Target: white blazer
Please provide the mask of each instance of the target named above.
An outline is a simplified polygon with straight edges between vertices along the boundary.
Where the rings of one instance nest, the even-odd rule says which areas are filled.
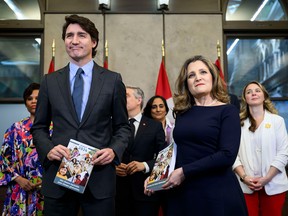
[[[263,124],[262,137],[262,176],[266,176],[266,175],[271,165],[281,171],[268,183],[264,187],[267,194],[270,195],[278,194],[284,192],[288,190],[288,182],[285,167],[287,163],[288,159],[288,142],[287,133],[284,120],[281,116],[271,113],[265,110],[264,119],[262,123]],[[241,140],[238,155],[234,164],[233,169],[241,165],[243,165],[245,172],[248,176],[253,176],[253,154],[251,146],[252,145],[250,136],[253,132],[249,131],[250,123],[248,117],[244,122],[244,125],[241,129]],[[254,192],[249,189],[247,185],[240,181],[239,177],[238,177],[241,187],[244,193],[250,194]]]

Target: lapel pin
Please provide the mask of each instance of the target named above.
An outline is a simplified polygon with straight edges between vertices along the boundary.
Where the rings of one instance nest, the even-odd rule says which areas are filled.
[[[270,128],[271,126],[271,124],[270,123],[266,123],[265,126],[265,128]]]

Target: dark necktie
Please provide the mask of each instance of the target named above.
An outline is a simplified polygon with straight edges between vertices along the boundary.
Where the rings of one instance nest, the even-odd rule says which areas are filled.
[[[131,127],[131,136],[130,140],[133,144],[134,140],[135,132],[135,127],[134,122],[137,121],[133,118],[131,118],[130,120],[129,118],[129,122]]]
[[[83,71],[82,68],[79,68],[75,76],[74,87],[72,96],[74,105],[79,121],[80,123],[81,119],[81,109],[82,105],[83,91],[84,84],[83,79],[81,73],[82,75]]]

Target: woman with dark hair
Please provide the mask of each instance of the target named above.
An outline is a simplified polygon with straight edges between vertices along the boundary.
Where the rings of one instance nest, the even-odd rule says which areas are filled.
[[[168,111],[169,113],[169,108],[165,98],[161,96],[157,95],[155,95],[149,99],[144,109],[143,114],[143,115],[153,119],[162,123],[163,129],[165,133],[165,137],[166,145],[168,145],[173,142],[173,130],[174,126],[167,117]],[[163,192],[159,193],[160,199],[160,203],[161,207],[158,215],[161,216],[163,215],[163,208],[165,208],[166,204],[166,193],[162,191]],[[164,178],[164,174],[162,177]],[[161,174],[158,175],[161,176]]]
[[[163,129],[165,133],[166,141],[168,145],[173,141],[172,133],[173,131],[173,127],[174,125],[170,122],[168,118],[166,117],[169,111],[169,108],[165,98],[161,96],[157,95],[152,97],[148,100],[148,101],[144,109],[143,114],[144,115],[157,121],[159,121],[162,123]]]
[[[177,215],[186,216],[194,215],[225,216],[246,216],[247,212],[244,197],[232,167],[238,152],[240,141],[240,124],[239,113],[237,109],[234,105],[229,104],[229,97],[217,70],[211,61],[202,56],[195,56],[186,60],[182,67],[176,83],[177,92],[174,96],[174,111],[176,115],[173,137],[177,145],[177,152],[175,168],[164,185],[162,189],[170,190],[167,194],[168,203],[164,211],[166,216],[173,216]],[[147,190],[144,192],[148,195],[154,191]]]
[[[25,118],[20,121],[15,123],[8,129],[4,135],[4,138],[1,150],[1,169],[2,175],[0,181],[0,185],[7,185],[8,187],[2,215],[43,215],[43,209],[44,199],[40,192],[42,180],[42,168],[38,159],[38,155],[32,139],[32,135],[30,132],[34,119],[37,101],[40,85],[36,83],[31,83],[25,90],[23,94],[23,98],[27,109],[31,116]]]
[[[277,115],[277,111],[271,101],[268,93],[262,84],[256,81],[252,81],[245,86],[242,93],[241,109],[240,114],[241,126],[241,139],[239,152],[233,167],[239,177],[239,181],[244,194],[248,209],[249,216],[256,216],[260,215],[265,216],[281,216],[285,200],[286,191],[288,190],[288,182],[285,168],[288,158],[288,143],[287,132],[283,118]]]

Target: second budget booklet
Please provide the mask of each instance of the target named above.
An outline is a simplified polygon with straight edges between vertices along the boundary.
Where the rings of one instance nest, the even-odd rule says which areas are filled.
[[[162,185],[165,184],[168,177],[172,172],[174,170],[176,157],[177,147],[176,143],[172,143],[158,153],[153,169],[151,173],[148,181],[147,188],[148,189],[155,191],[162,190]]]

